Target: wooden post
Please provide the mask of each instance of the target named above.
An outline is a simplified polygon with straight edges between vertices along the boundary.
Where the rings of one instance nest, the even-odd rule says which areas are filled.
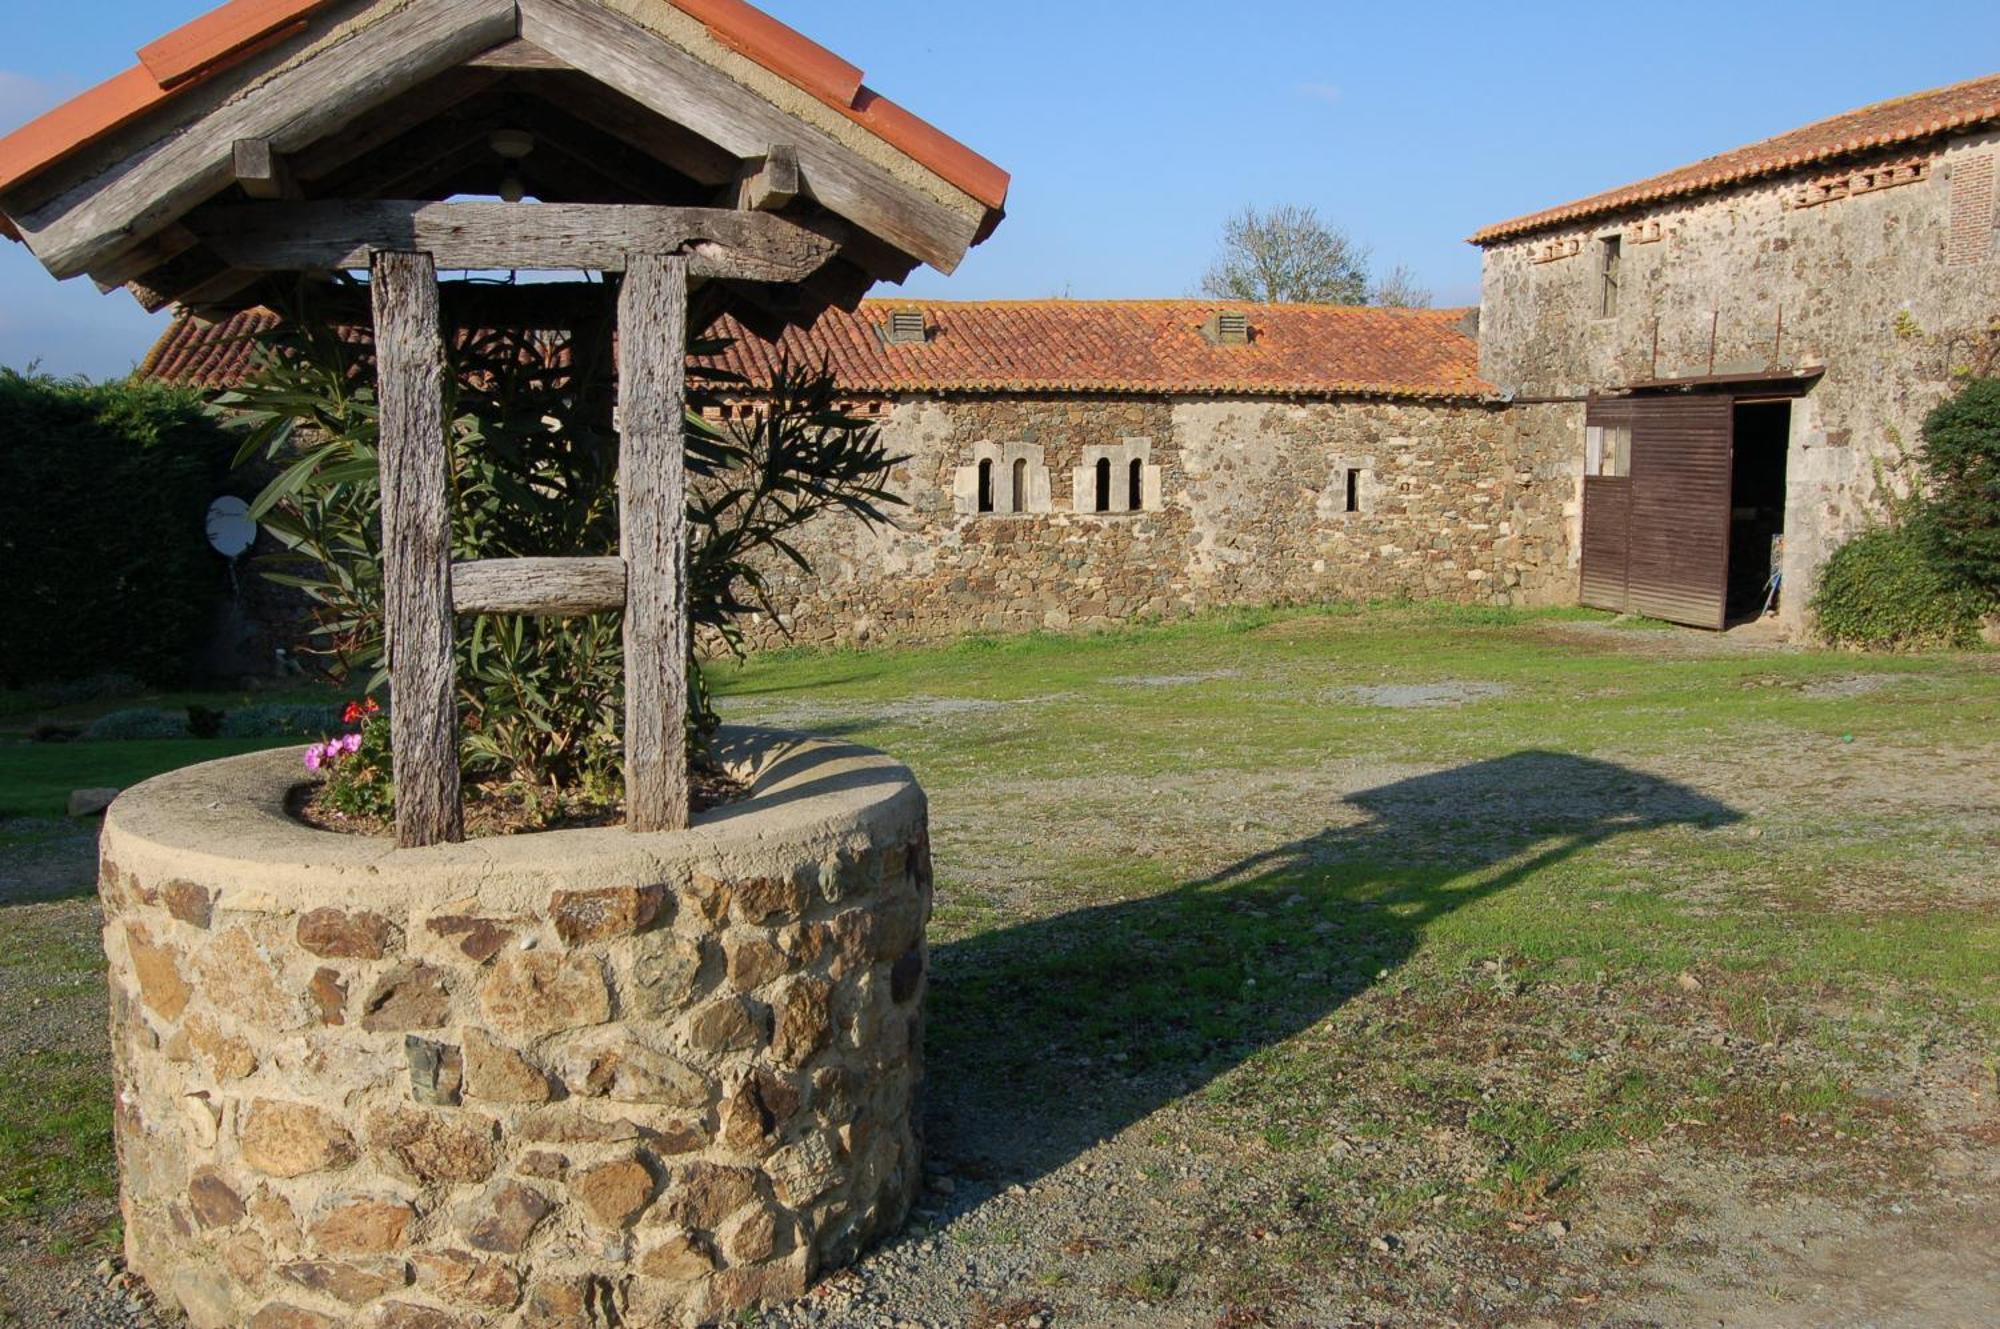
[[[399,844],[409,848],[463,839],[454,665],[454,619],[451,579],[449,461],[444,414],[445,364],[435,266],[428,253],[376,252],[370,261],[380,424],[383,589],[392,696],[391,725]]]
[[[686,579],[685,378],[688,261],[685,257],[634,253],[629,259],[619,298],[618,428],[620,435],[619,481],[623,554],[627,569],[627,598],[624,622],[627,826],[634,833],[686,829],[690,820],[690,791],[686,757],[687,681],[690,635]]]

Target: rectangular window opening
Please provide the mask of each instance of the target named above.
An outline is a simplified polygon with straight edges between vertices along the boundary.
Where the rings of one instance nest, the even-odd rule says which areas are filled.
[[[1610,478],[1623,478],[1630,474],[1630,427],[1626,425],[1602,427],[1601,442],[1597,475]]]
[[[1345,470],[1345,486],[1344,511],[1349,514],[1358,513],[1360,509],[1360,480],[1361,472],[1359,468],[1350,467]]]
[[[1600,243],[1600,272],[1601,276],[1600,317],[1612,317],[1618,313],[1622,262],[1622,236],[1613,235],[1603,237]]]

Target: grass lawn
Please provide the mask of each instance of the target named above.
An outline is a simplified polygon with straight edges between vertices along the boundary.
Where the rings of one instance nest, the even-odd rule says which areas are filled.
[[[321,688],[264,692],[166,692],[54,705],[30,692],[0,691],[0,819],[62,817],[72,790],[93,787],[125,788],[166,771],[208,760],[308,741],[298,737],[185,739],[71,742],[32,742],[28,736],[39,726],[55,725],[78,729],[110,711],[141,708],[180,712],[192,704],[222,712],[276,703],[329,704],[339,697]]]
[[[101,787],[126,788],[166,771],[241,753],[304,743],[299,737],[250,739],[166,739],[63,743],[0,742],[0,817],[59,817],[65,814],[69,792],[80,788]]]
[[[2000,659],[1988,654],[1891,658],[1765,649],[1578,612],[1376,609],[1238,615],[1095,637],[975,641],[940,650],[766,657],[716,674],[732,717],[848,735],[908,760],[930,793],[940,863],[930,1041],[932,1144],[970,1174],[1014,1179],[1125,1171],[1140,1179],[1101,1255],[1076,1231],[1037,1243],[1024,1268],[1057,1301],[1077,1286],[1258,1316],[1321,1296],[1479,1318],[1466,1286],[1566,1272],[1583,1306],[1618,1282],[1652,1282],[1661,1250],[1717,1248],[1717,1232],[1777,1196],[1902,1204],[1925,1187],[1939,1123],[1991,1111],[2000,1020]],[[1382,1290],[1382,1245],[1425,1252]]]
[[[2000,1175],[1994,1049],[2000,1042],[2000,656],[1882,657],[1766,649],[1584,613],[1378,608],[1236,614],[1088,637],[977,641],[931,650],[779,654],[713,670],[729,718],[844,735],[906,759],[930,793],[938,873],[928,1051],[927,1146],[958,1182],[921,1208],[945,1260],[977,1265],[999,1308],[1052,1307],[1060,1323],[1252,1325],[1263,1323],[1677,1323],[1710,1287],[1770,1298],[1806,1244],[1934,1212],[1955,1157]],[[95,1119],[50,1124],[29,1093],[0,1092],[0,1219],[47,1228],[74,1211],[106,1216],[107,1144]],[[53,1005],[102,1002],[87,901],[17,907],[0,961],[0,1026],[31,1030]],[[24,766],[0,748],[0,811],[47,808],[48,795],[223,751],[217,744],[129,745],[121,767]],[[0,1081],[84,1098],[103,1081],[99,1043],[0,1038]],[[964,1304],[888,1307],[929,1323],[968,1323]]]

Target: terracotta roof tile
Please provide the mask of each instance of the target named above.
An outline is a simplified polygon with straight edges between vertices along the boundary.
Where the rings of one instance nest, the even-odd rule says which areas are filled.
[[[1860,153],[1874,151],[1978,125],[2000,121],[2000,73],[1867,106],[1625,186],[1480,229],[1470,242],[1482,245],[1655,202],[1694,195]]]
[[[782,358],[806,365],[831,364],[847,392],[891,396],[936,393],[1111,393],[1153,395],[1364,396],[1453,399],[1481,398],[1492,389],[1477,376],[1477,343],[1463,330],[1464,310],[1412,310],[1306,305],[1244,305],[1194,301],[1101,301],[955,302],[866,301],[855,314],[829,309],[811,329],[791,329],[773,344],[726,322],[718,331],[737,340],[715,363],[755,382],[767,382]],[[239,383],[250,362],[252,338],[276,325],[275,315],[256,309],[211,326],[177,318],[141,367],[141,375],[214,389]],[[1225,308],[1248,312],[1253,335],[1249,346],[1212,346],[1199,331],[1211,314]],[[922,344],[887,344],[879,332],[891,309],[922,308],[933,331]]]
[[[137,54],[141,65],[163,89],[170,89],[256,47],[274,35],[303,22],[331,0],[233,0],[141,48]]]
[[[291,35],[330,0],[233,0],[140,49],[141,63],[0,138],[0,189],[15,185],[156,108],[271,41]],[[859,69],[743,0],[665,0],[704,24],[716,40],[793,83],[996,212],[1004,207],[1010,183],[1007,173],[977,153],[864,86]]]

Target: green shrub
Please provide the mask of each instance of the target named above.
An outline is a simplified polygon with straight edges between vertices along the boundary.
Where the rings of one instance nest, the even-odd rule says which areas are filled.
[[[100,717],[87,726],[82,735],[85,741],[120,741],[150,739],[176,739],[190,737],[189,719],[185,712],[151,708],[132,708],[110,712]]]
[[[1922,530],[1934,549],[1937,561],[1957,578],[1992,595],[2000,595],[2000,379],[1974,379],[1926,416],[1921,455],[1930,492],[1922,516]]]
[[[1882,650],[1961,648],[1976,645],[1987,598],[1941,566],[1919,524],[1870,529],[1844,545],[1827,561],[1811,605],[1821,636],[1830,643]]]
[[[227,567],[206,545],[205,509],[223,488],[234,443],[194,393],[150,385],[66,380],[0,368],[0,588],[0,686],[15,687],[122,671],[159,684],[184,679],[211,626],[213,609],[228,587]]]
[[[341,721],[341,709],[338,705],[273,703],[242,707],[229,712],[222,721],[220,735],[231,738],[298,737],[319,737],[337,727]]]

